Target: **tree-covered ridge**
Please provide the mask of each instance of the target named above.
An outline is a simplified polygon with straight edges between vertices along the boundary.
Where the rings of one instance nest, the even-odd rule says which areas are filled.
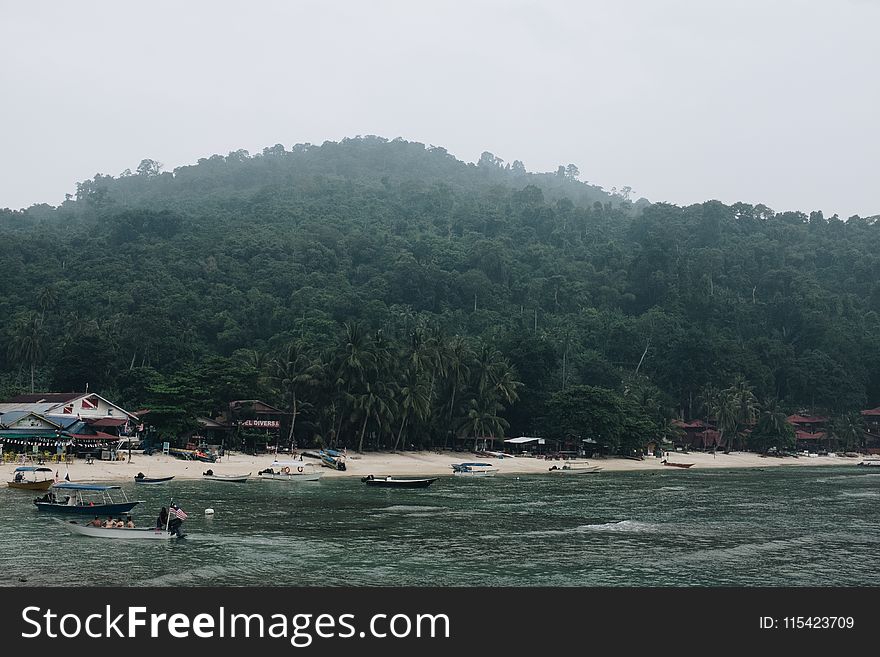
[[[291,388],[277,372],[278,361],[295,348],[312,383],[300,391],[303,439],[317,435],[355,442],[365,431],[397,437],[400,425],[420,442],[448,441],[450,431],[524,434],[564,432],[571,387],[632,418],[618,425],[623,443],[636,434],[665,432],[668,417],[704,415],[708,388],[727,389],[741,376],[763,405],[841,414],[880,404],[880,255],[876,220],[772,211],[761,205],[705,203],[687,207],[628,201],[629,189],[613,195],[578,181],[576,166],[536,175],[486,154],[476,166],[462,163],[440,148],[371,137],[321,145],[269,148],[256,157],[239,151],[165,173],[147,159],[134,175],[96,176],[60,207],[36,206],[22,212],[0,211],[0,331],[7,348],[0,351],[3,393],[30,389],[32,371],[37,389],[99,389],[131,406],[170,404],[186,396],[194,414],[228,398],[261,395],[292,409]],[[353,329],[363,336],[366,351],[390,354],[349,386],[340,368]],[[472,372],[484,350],[494,354],[514,395],[482,391]],[[447,362],[458,343],[463,370],[451,376]],[[415,337],[434,346],[434,356],[420,356]],[[219,368],[227,385],[218,390],[212,368]],[[417,375],[404,363],[420,361]],[[418,393],[405,402],[404,389]]]

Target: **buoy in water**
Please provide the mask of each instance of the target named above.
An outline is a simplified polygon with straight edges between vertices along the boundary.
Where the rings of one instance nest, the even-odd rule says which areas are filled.
[[[204,513],[205,513],[206,516],[213,516],[214,514],[214,509],[210,508],[206,508]]]

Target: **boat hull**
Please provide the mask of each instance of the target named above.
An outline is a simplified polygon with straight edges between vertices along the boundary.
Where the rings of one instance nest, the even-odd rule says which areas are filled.
[[[498,473],[495,471],[454,471],[452,476],[473,477],[493,477]]]
[[[33,502],[39,510],[63,514],[102,516],[111,515],[116,516],[130,512],[141,501],[131,501],[122,503],[83,505],[71,505],[46,502]]]
[[[395,488],[407,489],[426,488],[432,484],[438,478],[414,479],[407,479],[365,478],[361,480],[368,486],[372,487]]]
[[[168,477],[160,478],[140,478],[142,479],[135,478],[135,483],[143,485],[154,485],[163,484],[175,478],[173,475]]]
[[[50,479],[45,481],[33,482],[8,482],[8,488],[32,491],[47,491],[53,485],[54,481]]]
[[[66,522],[62,524],[72,533],[85,536],[118,540],[170,540],[177,538],[178,534],[172,534],[163,529],[155,528],[105,528],[74,524]]]
[[[288,481],[295,482],[300,482],[317,481],[323,476],[324,472],[305,472],[303,473],[292,473],[288,474],[280,473],[271,474],[267,473],[259,473],[259,478],[266,480]]]
[[[681,468],[689,468],[693,466],[695,464],[691,463],[689,464],[677,463],[669,463],[667,462],[662,464],[665,466]]]
[[[572,475],[591,474],[598,473],[603,469],[599,466],[592,466],[594,467],[582,468],[569,468],[571,469],[559,468],[554,470],[550,470],[551,473],[556,474]]]
[[[250,476],[250,473],[243,475],[230,475],[226,476],[222,475],[203,475],[203,480],[230,483],[243,483],[247,482]]]

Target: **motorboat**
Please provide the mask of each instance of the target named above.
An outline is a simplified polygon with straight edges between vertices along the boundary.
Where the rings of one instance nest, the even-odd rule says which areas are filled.
[[[250,472],[245,474],[237,475],[224,475],[215,473],[210,469],[203,473],[203,479],[213,481],[233,483],[243,483],[247,481],[251,474]]]
[[[329,468],[340,471],[346,471],[346,455],[345,453],[330,449],[320,451],[319,453],[322,465]]]
[[[555,465],[550,467],[549,472],[557,474],[567,474],[571,475],[580,474],[587,474],[600,472],[603,469],[599,466],[591,465],[585,461],[567,461],[560,467]]]
[[[382,477],[376,477],[369,475],[360,479],[368,486],[376,487],[413,489],[416,488],[426,488],[432,484],[438,478],[404,478],[388,476]]]
[[[664,459],[665,460],[661,461],[662,465],[666,466],[682,468],[688,468],[692,467],[695,463],[674,463]]]
[[[319,480],[324,474],[321,470],[317,469],[313,463],[301,461],[274,461],[270,467],[257,473],[261,479],[269,480],[292,481],[303,482]]]
[[[33,466],[22,466],[15,469],[13,475],[13,480],[7,483],[9,488],[36,491],[47,491],[55,482],[52,468]]]
[[[184,537],[178,533],[172,533],[164,528],[153,527],[141,528],[109,528],[93,526],[85,524],[79,524],[74,521],[61,523],[66,529],[72,533],[90,537],[123,540],[168,540]]]
[[[146,477],[144,474],[139,472],[134,479],[135,483],[140,484],[144,484],[153,485],[162,484],[174,479],[174,476],[160,477],[155,478],[151,477]]]
[[[880,467],[880,456],[866,456],[856,465],[867,467]]]
[[[458,476],[487,477],[494,476],[498,472],[498,468],[491,464],[487,463],[462,463],[458,464],[452,464],[453,475]]]
[[[68,514],[121,515],[129,512],[142,501],[130,501],[120,486],[61,482],[52,485],[46,495],[35,499],[34,503],[39,510]],[[118,491],[122,501],[114,500],[109,491]]]

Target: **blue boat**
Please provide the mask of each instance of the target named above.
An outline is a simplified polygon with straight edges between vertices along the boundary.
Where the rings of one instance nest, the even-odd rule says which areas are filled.
[[[342,471],[346,470],[346,457],[344,453],[330,449],[326,449],[319,452],[322,464],[324,467],[328,467],[335,470]]]
[[[452,464],[453,475],[458,476],[489,477],[493,476],[498,472],[498,468],[489,463],[471,462],[456,464]]]
[[[109,515],[116,516],[130,512],[140,501],[129,501],[120,486],[61,482],[53,485],[45,495],[35,499],[34,503],[39,510],[67,514],[96,515],[94,516]],[[111,490],[119,490],[123,501],[113,500],[110,494]]]

